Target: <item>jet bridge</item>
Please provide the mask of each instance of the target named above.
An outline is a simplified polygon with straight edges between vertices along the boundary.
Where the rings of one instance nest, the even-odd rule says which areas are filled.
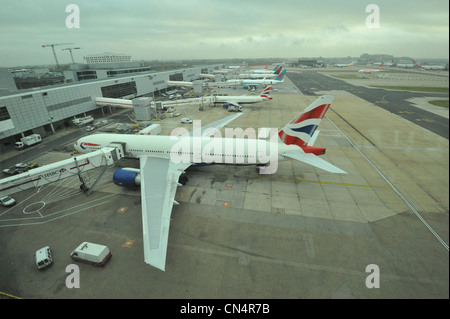
[[[12,194],[32,188],[38,187],[61,180],[78,174],[81,183],[80,187],[88,196],[96,184],[108,167],[113,166],[116,161],[123,157],[124,153],[123,146],[119,144],[114,144],[96,151],[78,156],[73,156],[69,159],[50,164],[30,170],[26,172],[6,178],[0,180],[0,196],[4,196]],[[105,167],[104,171],[100,175],[90,188],[86,186],[80,173],[99,167]]]

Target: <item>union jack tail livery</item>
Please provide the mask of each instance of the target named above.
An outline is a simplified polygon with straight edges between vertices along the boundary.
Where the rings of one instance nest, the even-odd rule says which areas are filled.
[[[278,134],[282,142],[287,145],[291,145],[294,144],[302,148],[308,145],[310,140],[314,134],[317,128],[328,109],[334,97],[329,95],[325,95],[318,98],[306,108],[306,109],[280,130]]]
[[[325,154],[325,148],[315,147],[313,145],[318,135],[319,131],[315,131],[329,108],[334,97],[329,95],[325,95],[318,98],[313,102],[301,113],[279,131],[279,143],[282,143],[288,146],[298,146],[298,149],[294,148],[290,148],[290,150],[283,153],[281,155],[306,163],[333,173],[346,174],[346,172],[317,156]]]
[[[261,93],[260,97],[265,98],[269,100],[273,99],[272,98],[270,95],[271,90],[272,88],[271,86],[267,86]]]

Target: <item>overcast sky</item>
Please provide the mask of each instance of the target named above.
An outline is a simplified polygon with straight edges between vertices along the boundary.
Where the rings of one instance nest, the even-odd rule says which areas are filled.
[[[81,0],[15,0],[0,0],[0,66],[55,64],[51,48],[42,48],[40,44],[73,42],[75,44],[55,47],[59,63],[70,63],[69,51],[61,51],[62,47],[78,46],[84,49],[73,51],[76,62],[82,63],[84,55],[108,52],[130,54],[134,60],[147,60],[223,58],[251,58],[282,57],[286,58],[313,57],[359,56],[364,53],[374,54],[381,53],[419,58],[449,58],[449,2],[445,0],[271,0],[244,1],[230,0],[162,0],[158,1],[130,0],[99,0],[95,1]],[[365,21],[371,12],[366,13],[366,6],[373,3],[379,6],[379,28],[368,28]],[[68,4],[76,4],[80,11],[79,28],[67,28],[66,19],[72,12],[65,12]]]

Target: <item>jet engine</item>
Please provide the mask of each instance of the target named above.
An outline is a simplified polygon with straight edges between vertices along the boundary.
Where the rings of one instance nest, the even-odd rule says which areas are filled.
[[[139,169],[129,168],[119,168],[114,172],[113,177],[113,181],[116,185],[124,187],[135,187],[140,185],[140,173]]]
[[[140,186],[141,182],[140,171],[139,169],[131,168],[119,168],[114,172],[113,177],[113,181],[116,185],[124,187],[135,187]],[[188,176],[182,175],[179,179],[179,186],[185,185],[188,181]]]

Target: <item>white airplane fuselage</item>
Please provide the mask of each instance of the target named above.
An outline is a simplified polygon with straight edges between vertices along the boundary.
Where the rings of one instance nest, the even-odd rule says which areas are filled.
[[[271,79],[273,80],[263,79],[244,79],[242,80],[228,80],[227,83],[232,84],[252,85],[274,85],[280,83],[284,82],[283,81],[277,80]]]
[[[232,102],[240,104],[248,104],[257,103],[270,100],[269,98],[258,96],[216,96],[215,99],[215,103],[228,103]]]
[[[74,146],[76,150],[84,153],[96,151],[113,143],[124,143],[125,147],[125,156],[138,158],[141,156],[149,156],[169,159],[175,162],[199,164],[266,165],[272,161],[279,161],[287,159],[279,154],[290,152],[305,153],[302,149],[295,145],[287,145],[278,142],[278,136],[272,138],[276,141],[265,140],[252,139],[245,138],[186,136],[156,136],[117,134],[96,134],[79,138]]]
[[[257,73],[251,74],[247,74],[243,73],[245,74],[239,74],[239,78],[243,79],[247,79],[251,78],[256,79],[265,79],[263,78],[269,79],[273,79],[278,75],[274,73],[272,74],[261,74]]]
[[[275,74],[276,70],[251,70],[251,73],[256,74],[264,74],[268,75]]]

